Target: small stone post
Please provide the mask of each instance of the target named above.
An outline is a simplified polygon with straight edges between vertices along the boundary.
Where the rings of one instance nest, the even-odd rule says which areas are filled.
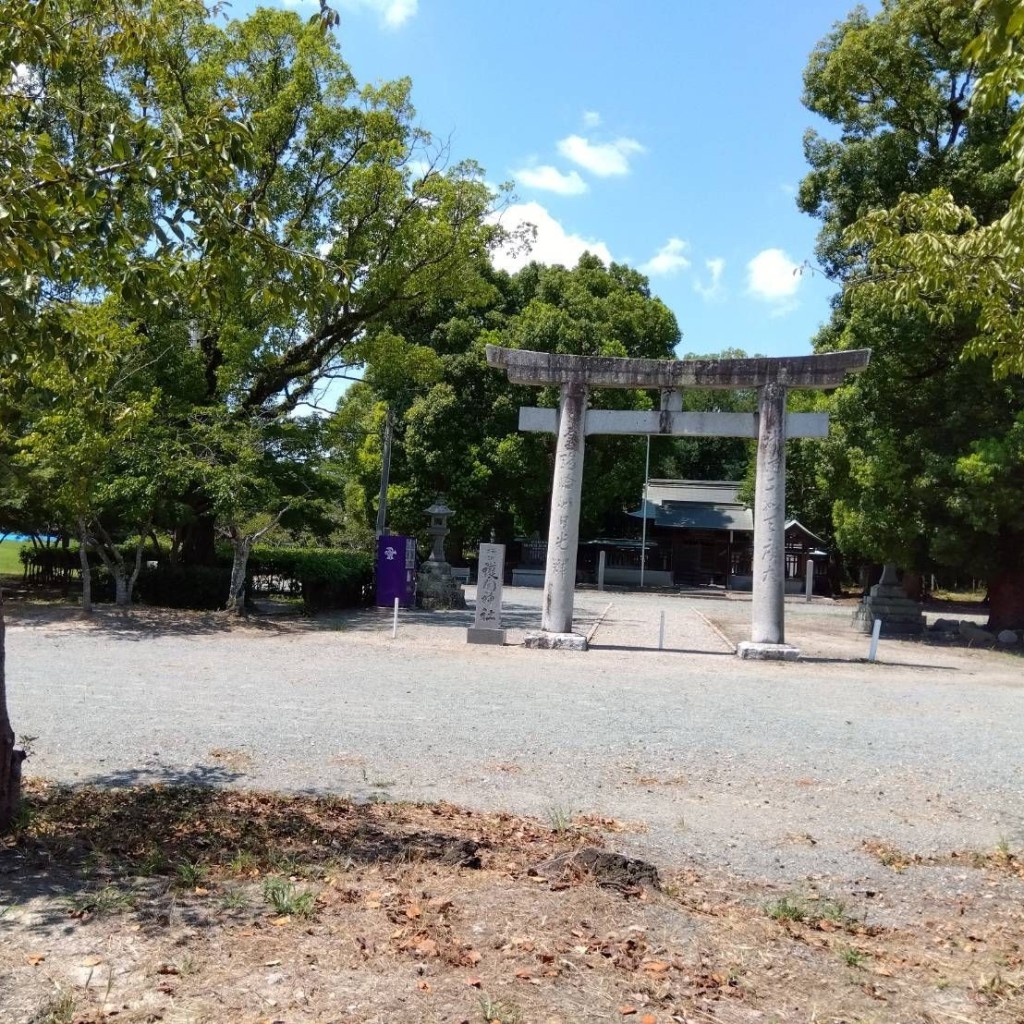
[[[584,383],[566,383],[562,386],[548,538],[542,617],[542,631],[551,634],[572,634],[572,626],[584,459],[585,424],[588,389]],[[567,639],[558,646],[573,646]]]
[[[751,643],[739,644],[738,653],[741,657],[793,660],[800,651],[785,644],[784,631],[785,545],[785,448],[786,386],[780,382],[772,381],[760,387],[758,397],[758,435],[754,519]]]

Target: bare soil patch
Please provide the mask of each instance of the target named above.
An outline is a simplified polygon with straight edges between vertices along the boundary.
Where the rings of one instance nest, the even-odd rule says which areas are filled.
[[[357,804],[342,800],[165,786],[123,789],[62,788],[33,784],[18,831],[0,842],[0,1017],[16,1024],[98,1024],[102,1022],[455,1022],[512,1024],[597,1021],[954,1022],[1013,1024],[1024,1019],[1024,923],[1016,858],[1009,850],[957,862],[985,878],[971,896],[920,895],[897,928],[873,921],[869,893],[851,907],[809,884],[798,892],[669,865],[622,867],[610,848],[618,823],[608,820],[561,822],[557,828],[506,814],[480,814],[449,805]],[[927,867],[900,863],[905,881]]]

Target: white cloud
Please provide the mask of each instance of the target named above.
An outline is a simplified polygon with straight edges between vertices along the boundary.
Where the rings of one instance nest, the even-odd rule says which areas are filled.
[[[353,10],[365,10],[377,13],[385,27],[395,29],[400,27],[417,13],[418,0],[340,0],[341,6]],[[319,7],[319,0],[281,0],[286,7]]]
[[[699,280],[695,280],[694,289],[707,301],[711,301],[719,297],[722,292],[721,280],[725,266],[725,260],[717,257],[705,260],[705,265],[710,277],[710,282],[705,284]]]
[[[686,269],[690,266],[690,261],[684,254],[689,244],[677,237],[671,237],[650,260],[640,266],[639,270],[648,275],[655,276],[670,275]]]
[[[632,155],[645,152],[644,147],[635,140],[623,137],[608,143],[593,143],[579,135],[571,135],[558,142],[559,152],[568,159],[594,174],[601,177],[624,175],[629,173],[629,160]]]
[[[532,261],[549,265],[558,264],[573,267],[583,253],[589,251],[603,260],[607,264],[613,260],[606,243],[570,233],[537,201],[512,205],[492,219],[511,233],[529,223],[535,227],[536,235],[529,252],[525,252],[518,246],[513,245],[502,248],[492,254],[492,261],[496,267],[513,273]]]
[[[598,127],[601,123],[601,117],[599,113],[595,111],[585,111],[582,118],[584,126],[590,128]]]
[[[748,276],[748,291],[757,298],[774,303],[784,303],[795,296],[801,284],[800,268],[782,249],[772,248],[761,251],[747,264]]]
[[[554,192],[563,195],[578,195],[588,191],[588,185],[575,169],[567,174],[550,165],[543,165],[532,168],[526,168],[512,172],[517,182],[529,188]]]
[[[398,28],[415,15],[418,7],[418,0],[363,0],[372,7],[379,10],[385,24],[391,28]]]

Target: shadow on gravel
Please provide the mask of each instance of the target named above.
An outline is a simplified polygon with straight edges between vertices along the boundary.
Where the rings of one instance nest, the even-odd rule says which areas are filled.
[[[730,651],[669,647],[659,648],[655,646],[643,645],[605,644],[597,642],[593,642],[588,645],[590,650],[618,651],[654,654],[680,654],[718,657],[735,658],[735,651]]]
[[[399,609],[399,629],[404,624],[431,625],[447,628],[466,628],[474,625],[475,611],[472,606],[467,609],[432,610],[418,609]],[[374,607],[350,613],[336,613],[330,616],[330,621],[349,629],[361,631],[377,631],[392,623],[392,609]],[[527,630],[540,628],[541,613],[539,608],[526,606],[503,605],[501,611],[501,628]]]
[[[933,670],[937,672],[957,672],[959,668],[955,666],[896,661],[888,661],[878,658],[874,664],[881,668],[903,668]],[[831,658],[800,655],[798,663],[817,664],[839,664],[844,665],[873,664],[863,657],[839,658]]]

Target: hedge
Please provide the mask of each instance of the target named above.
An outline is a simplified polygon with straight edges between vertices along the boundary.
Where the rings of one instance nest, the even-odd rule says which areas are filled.
[[[372,600],[373,561],[368,553],[349,550],[322,548],[277,548],[257,547],[251,552],[248,567],[248,575],[276,576],[293,582],[292,592],[301,592],[306,610],[312,612],[326,609],[359,606]]]

